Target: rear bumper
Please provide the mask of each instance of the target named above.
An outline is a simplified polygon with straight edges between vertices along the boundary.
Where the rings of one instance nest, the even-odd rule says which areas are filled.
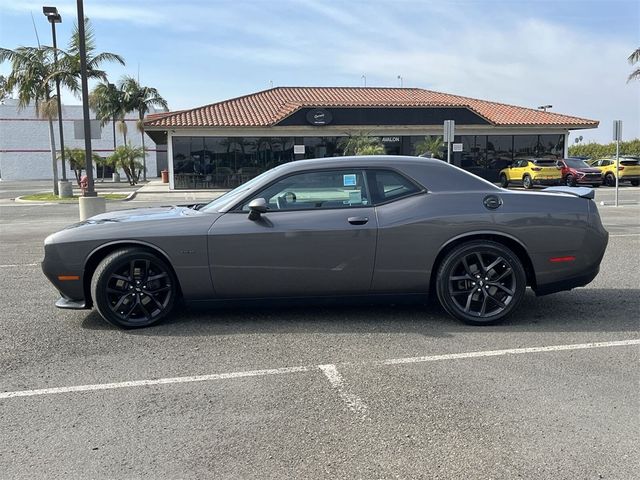
[[[542,285],[537,286],[534,290],[536,296],[541,296],[551,294],[562,291],[566,291],[575,288],[584,286],[588,284],[596,277],[599,272],[599,263],[595,267],[578,275],[563,279],[563,280]]]
[[[532,178],[533,184],[538,185],[562,185],[562,178],[550,179],[536,178]]]

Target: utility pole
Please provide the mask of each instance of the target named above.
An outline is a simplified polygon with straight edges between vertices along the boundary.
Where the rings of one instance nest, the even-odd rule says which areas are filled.
[[[79,49],[81,73],[81,81],[85,150],[85,165],[87,180],[87,188],[80,200],[80,219],[82,220],[103,212],[106,210],[105,199],[97,196],[94,183],[92,155],[90,114],[89,109],[86,52],[85,19],[83,5],[83,0],[77,0],[77,19],[79,38]]]

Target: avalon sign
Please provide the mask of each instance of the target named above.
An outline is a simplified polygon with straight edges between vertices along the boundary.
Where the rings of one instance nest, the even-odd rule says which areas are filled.
[[[307,113],[306,118],[309,123],[313,125],[319,126],[326,125],[330,124],[332,120],[332,116],[330,112],[324,109],[312,109]]]

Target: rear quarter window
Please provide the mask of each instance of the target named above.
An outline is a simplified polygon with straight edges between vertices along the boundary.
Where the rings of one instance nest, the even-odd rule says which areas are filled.
[[[418,185],[401,174],[391,170],[366,170],[367,177],[370,189],[373,194],[373,200],[375,204],[383,203],[408,196],[418,193],[423,190]]]

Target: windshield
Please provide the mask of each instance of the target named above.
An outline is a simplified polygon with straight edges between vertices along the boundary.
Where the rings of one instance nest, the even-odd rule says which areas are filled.
[[[263,179],[272,175],[277,171],[279,167],[275,167],[255,177],[254,178],[217,198],[198,210],[202,212],[218,212],[224,209],[226,205],[234,204],[247,193],[253,189],[257,184],[261,183]]]
[[[576,159],[565,159],[564,161],[569,167],[578,169],[581,168],[590,168],[590,167],[584,160]]]

